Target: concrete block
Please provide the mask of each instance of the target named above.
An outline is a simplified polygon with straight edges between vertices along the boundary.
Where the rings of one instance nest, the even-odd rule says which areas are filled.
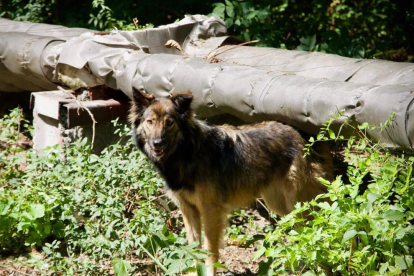
[[[80,102],[73,98],[68,92],[60,91],[52,91],[50,92],[40,92],[32,93],[33,121],[35,131],[34,134],[34,148],[41,154],[46,147],[58,144],[67,145],[78,139],[87,138],[88,141],[92,142],[93,130],[93,121],[89,113],[85,108],[91,112],[96,122],[95,127],[95,137],[93,149],[95,153],[99,153],[107,146],[119,140],[118,134],[114,134],[115,129],[112,124],[111,121],[119,117],[122,122],[126,122],[126,118],[129,107],[129,103],[112,99],[106,100],[85,101]]]

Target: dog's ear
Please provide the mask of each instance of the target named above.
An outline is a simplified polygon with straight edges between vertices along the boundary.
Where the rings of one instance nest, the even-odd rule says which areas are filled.
[[[184,91],[186,92],[181,92],[172,94],[171,100],[178,108],[180,113],[183,114],[189,111],[190,111],[190,106],[192,102],[193,98],[193,96],[191,92],[189,91]]]
[[[153,95],[149,94],[148,94],[143,90],[133,88],[133,100],[135,105],[137,109],[142,111],[154,102],[155,98]]]

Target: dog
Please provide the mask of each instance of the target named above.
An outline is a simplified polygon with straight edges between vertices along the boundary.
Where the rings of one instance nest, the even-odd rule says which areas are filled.
[[[263,198],[267,206],[274,212],[281,216],[288,214],[294,209],[294,203],[308,201],[327,190],[316,178],[321,177],[328,180],[332,179],[332,161],[329,148],[317,152],[312,150],[310,155],[304,157],[305,140],[293,127],[274,121],[270,121],[237,127],[228,125],[218,126],[196,119],[193,114],[191,107],[193,96],[189,91],[174,94],[169,98],[157,98],[140,90],[134,90],[129,119],[132,124],[133,134],[137,147],[146,155],[163,176],[167,193],[179,206],[182,213],[188,242],[201,241],[202,224],[205,231],[204,248],[212,253],[206,261],[209,276],[216,275],[216,269],[210,265],[219,261],[219,247],[227,219],[227,215],[235,208],[241,207],[253,202],[258,198]]]

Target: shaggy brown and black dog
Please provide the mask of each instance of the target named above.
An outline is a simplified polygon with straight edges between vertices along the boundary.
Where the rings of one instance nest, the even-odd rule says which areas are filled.
[[[189,243],[200,239],[203,224],[205,233],[204,247],[212,253],[206,264],[218,263],[219,244],[225,227],[228,214],[235,208],[247,205],[257,198],[263,198],[270,209],[276,213],[283,216],[292,211],[296,202],[307,201],[326,191],[317,180],[317,176],[332,180],[332,162],[328,149],[317,153],[313,150],[310,156],[303,157],[305,141],[297,131],[288,125],[272,121],[238,127],[226,125],[217,126],[195,119],[190,107],[193,97],[190,92],[174,93],[171,98],[158,98],[140,91],[135,91],[130,115],[137,147],[144,152],[160,172],[165,180],[167,190],[172,199],[179,205],[183,216]],[[207,275],[215,275],[215,268],[209,266]]]

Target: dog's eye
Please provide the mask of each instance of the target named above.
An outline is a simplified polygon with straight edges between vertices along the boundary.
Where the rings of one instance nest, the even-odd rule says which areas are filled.
[[[146,124],[152,125],[154,123],[152,122],[154,121],[150,120],[145,121],[148,123]]]
[[[172,126],[174,122],[173,120],[167,120],[166,123],[167,126]]]

